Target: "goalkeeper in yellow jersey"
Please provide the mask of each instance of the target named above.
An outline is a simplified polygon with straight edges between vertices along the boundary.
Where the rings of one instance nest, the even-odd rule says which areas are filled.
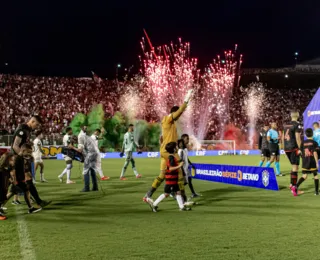
[[[161,142],[160,151],[161,160],[160,169],[160,173],[158,177],[153,181],[152,186],[143,199],[147,203],[153,203],[151,198],[153,194],[156,190],[161,184],[165,178],[165,174],[167,169],[167,163],[169,155],[165,148],[168,143],[174,142],[178,142],[178,137],[177,128],[175,123],[180,117],[187,107],[192,95],[193,90],[189,90],[186,95],[184,102],[180,107],[176,106],[172,107],[169,115],[163,117],[161,122],[162,134],[160,142]],[[178,183],[180,188],[180,190],[184,190],[184,179],[183,174],[181,168],[179,171],[179,179]],[[176,152],[174,155],[179,161],[181,159]]]

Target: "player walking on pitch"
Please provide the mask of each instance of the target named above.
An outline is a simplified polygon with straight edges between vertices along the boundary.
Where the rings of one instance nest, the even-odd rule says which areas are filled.
[[[276,174],[278,176],[283,176],[280,172],[280,161],[279,163],[280,157],[279,139],[279,135],[277,131],[277,125],[274,121],[272,124],[271,122],[271,128],[267,133],[268,146],[270,151],[271,156],[269,161],[267,162],[266,167],[270,167],[273,162],[275,162]]]
[[[40,166],[40,182],[45,183],[43,182],[47,182],[47,180],[45,180],[43,170],[44,170],[44,166],[42,158],[43,152],[44,154],[42,147],[42,141],[43,135],[41,131],[37,132],[36,133],[36,138],[33,142],[33,156],[35,164],[35,173],[36,173],[39,166]]]
[[[133,151],[135,148],[139,148],[139,146],[134,140],[134,136],[133,131],[134,133],[134,128],[133,124],[130,124],[127,132],[124,136],[123,144],[122,148],[122,152],[120,153],[120,157],[123,157],[125,153],[126,157],[126,160],[121,172],[120,179],[121,180],[126,180],[125,175],[126,170],[130,162],[131,162],[132,168],[136,178],[140,178],[142,177],[137,171],[135,165],[135,161],[133,158]]]
[[[74,162],[71,160],[73,159],[68,156],[64,155],[64,159],[66,163],[66,167],[64,170],[58,177],[61,183],[63,182],[63,178],[66,173],[67,175],[67,179],[66,184],[74,184],[75,182],[70,180],[71,176],[71,170],[73,166],[72,162]],[[72,148],[73,147],[72,134],[72,128],[70,127],[69,126],[66,130],[66,134],[63,138],[63,145],[66,147]]]
[[[192,95],[193,90],[189,90],[186,95],[184,102],[180,107],[176,106],[172,107],[169,115],[163,117],[161,124],[162,132],[160,151],[161,161],[160,169],[160,173],[158,177],[153,181],[152,186],[143,199],[146,203],[153,203],[151,198],[153,194],[163,181],[164,180],[167,168],[167,163],[169,155],[165,148],[168,143],[175,142],[175,144],[178,140],[177,128],[175,123],[180,117],[187,107]],[[180,191],[184,190],[184,179],[181,168],[179,171],[179,181]],[[176,152],[174,155],[179,161],[180,159]]]
[[[262,167],[266,159],[268,160],[266,161],[270,161],[270,151],[268,145],[267,134],[269,130],[269,125],[266,123],[261,131],[259,136],[259,140],[258,145],[259,143],[259,149],[261,152],[261,159],[259,165],[259,167]]]
[[[295,111],[291,112],[291,122],[288,123],[284,125],[284,133],[282,136],[283,141],[284,145],[284,150],[288,159],[289,159],[290,163],[292,166],[291,174],[290,179],[290,188],[296,185],[297,183],[299,166],[300,162],[300,158],[301,150],[300,152],[301,140],[301,135],[302,127],[298,121],[299,116],[299,112]],[[300,194],[304,192],[298,191],[300,192]]]
[[[296,196],[298,195],[298,189],[301,184],[306,180],[309,174],[313,174],[314,176],[315,191],[315,195],[319,195],[319,183],[318,174],[317,172],[319,168],[318,159],[318,150],[319,148],[317,142],[313,140],[313,132],[311,128],[307,128],[305,132],[306,138],[308,139],[303,141],[301,146],[302,162],[302,176],[299,180],[296,185],[292,186],[291,189],[293,195]]]
[[[97,159],[97,170],[100,176],[100,179],[103,181],[111,179],[107,176],[104,176],[102,169],[101,158],[101,156],[99,152]],[[95,142],[96,145],[99,151],[99,143],[101,132],[101,130],[97,128],[91,137]]]

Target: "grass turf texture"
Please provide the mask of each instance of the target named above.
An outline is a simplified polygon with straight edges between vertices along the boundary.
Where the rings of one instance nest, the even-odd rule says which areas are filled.
[[[194,180],[195,189],[204,196],[196,200],[200,203],[189,212],[180,212],[175,200],[169,198],[160,204],[160,212],[152,213],[149,206],[141,201],[159,170],[159,159],[136,159],[137,168],[142,175],[143,179],[135,179],[131,169],[127,170],[128,181],[118,180],[124,160],[118,159],[111,159],[102,161],[104,173],[112,178],[108,181],[100,182],[103,191],[86,193],[79,192],[83,187],[78,163],[74,164],[72,175],[77,184],[73,185],[60,184],[57,177],[64,168],[64,161],[45,160],[45,174],[49,183],[36,185],[43,199],[53,200],[52,205],[37,214],[26,214],[26,205],[14,206],[8,203],[8,220],[0,222],[1,227],[0,238],[1,244],[0,259],[24,259],[20,252],[20,244],[18,234],[16,214],[23,214],[37,259],[81,260],[86,259],[221,259],[225,260],[246,259],[282,259],[320,259],[318,249],[318,229],[319,197],[314,196],[314,185],[311,177],[301,187],[307,194],[294,198],[287,187],[289,183],[289,175],[277,178],[280,188],[279,192]],[[247,165],[257,165],[260,157],[252,156],[221,156],[219,157],[199,157],[191,158],[193,162]],[[289,174],[290,168],[286,158],[281,156],[281,171]],[[163,184],[154,195],[154,200],[163,190]]]

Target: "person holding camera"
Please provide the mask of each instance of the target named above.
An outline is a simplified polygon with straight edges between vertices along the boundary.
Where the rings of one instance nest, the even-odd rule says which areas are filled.
[[[82,153],[84,158],[84,165],[83,169],[84,181],[84,187],[82,191],[83,192],[89,192],[90,190],[90,175],[91,177],[92,182],[93,188],[92,186],[92,191],[98,191],[98,186],[97,181],[96,172],[98,172],[97,165],[100,152],[93,139],[89,136],[86,133],[87,126],[83,125],[81,128],[82,129],[79,135],[78,136],[78,152]]]

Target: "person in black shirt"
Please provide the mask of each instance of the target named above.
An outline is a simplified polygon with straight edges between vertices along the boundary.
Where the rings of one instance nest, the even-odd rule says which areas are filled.
[[[4,220],[7,219],[3,210],[4,209],[2,209],[8,199],[7,197],[8,189],[8,188],[10,184],[10,173],[14,166],[15,161],[15,157],[12,153],[6,152],[8,153],[3,154],[0,159],[0,220]]]
[[[17,155],[21,152],[20,151],[22,145],[30,142],[31,131],[36,129],[40,127],[42,123],[42,122],[41,118],[37,115],[35,115],[31,117],[31,119],[25,124],[23,124],[19,125],[14,134],[13,141],[11,147],[14,154]]]
[[[313,129],[310,128],[306,129],[305,134],[308,140],[304,140],[301,146],[302,160],[302,171],[303,175],[302,176],[297,183],[297,185],[291,187],[291,190],[294,196],[298,196],[298,189],[301,184],[306,180],[309,174],[313,174],[314,176],[315,191],[315,195],[319,195],[319,183],[318,174],[317,172],[319,167],[318,160],[318,150],[319,148],[317,143],[313,139]]]
[[[263,128],[260,133],[259,138],[259,143],[258,141],[259,147],[260,152],[261,150],[261,159],[259,165],[259,167],[262,167],[265,161],[266,158],[268,162],[269,161],[270,161],[271,154],[268,145],[267,134],[269,130],[269,126],[266,122]]]
[[[300,123],[298,122],[299,114],[298,112],[292,110],[291,115],[291,122],[288,122],[290,123],[284,125],[284,132],[282,136],[282,140],[284,145],[284,150],[288,159],[289,159],[290,163],[292,166],[290,182],[291,182],[290,187],[295,186],[297,182],[298,177],[298,173],[300,161],[300,157],[301,151],[300,152],[301,140],[301,135],[302,127]]]
[[[29,213],[35,213],[41,210],[41,208],[34,208],[31,204],[30,200],[29,199],[30,189],[30,185],[27,184],[26,176],[26,172],[30,169],[28,169],[29,165],[29,161],[32,153],[32,146],[29,144],[24,144],[20,147],[20,151],[16,158],[15,162],[13,178],[13,182],[14,186],[16,186],[19,192],[22,191],[24,194],[24,198],[27,205],[29,209]],[[15,193],[14,189],[12,193]]]

